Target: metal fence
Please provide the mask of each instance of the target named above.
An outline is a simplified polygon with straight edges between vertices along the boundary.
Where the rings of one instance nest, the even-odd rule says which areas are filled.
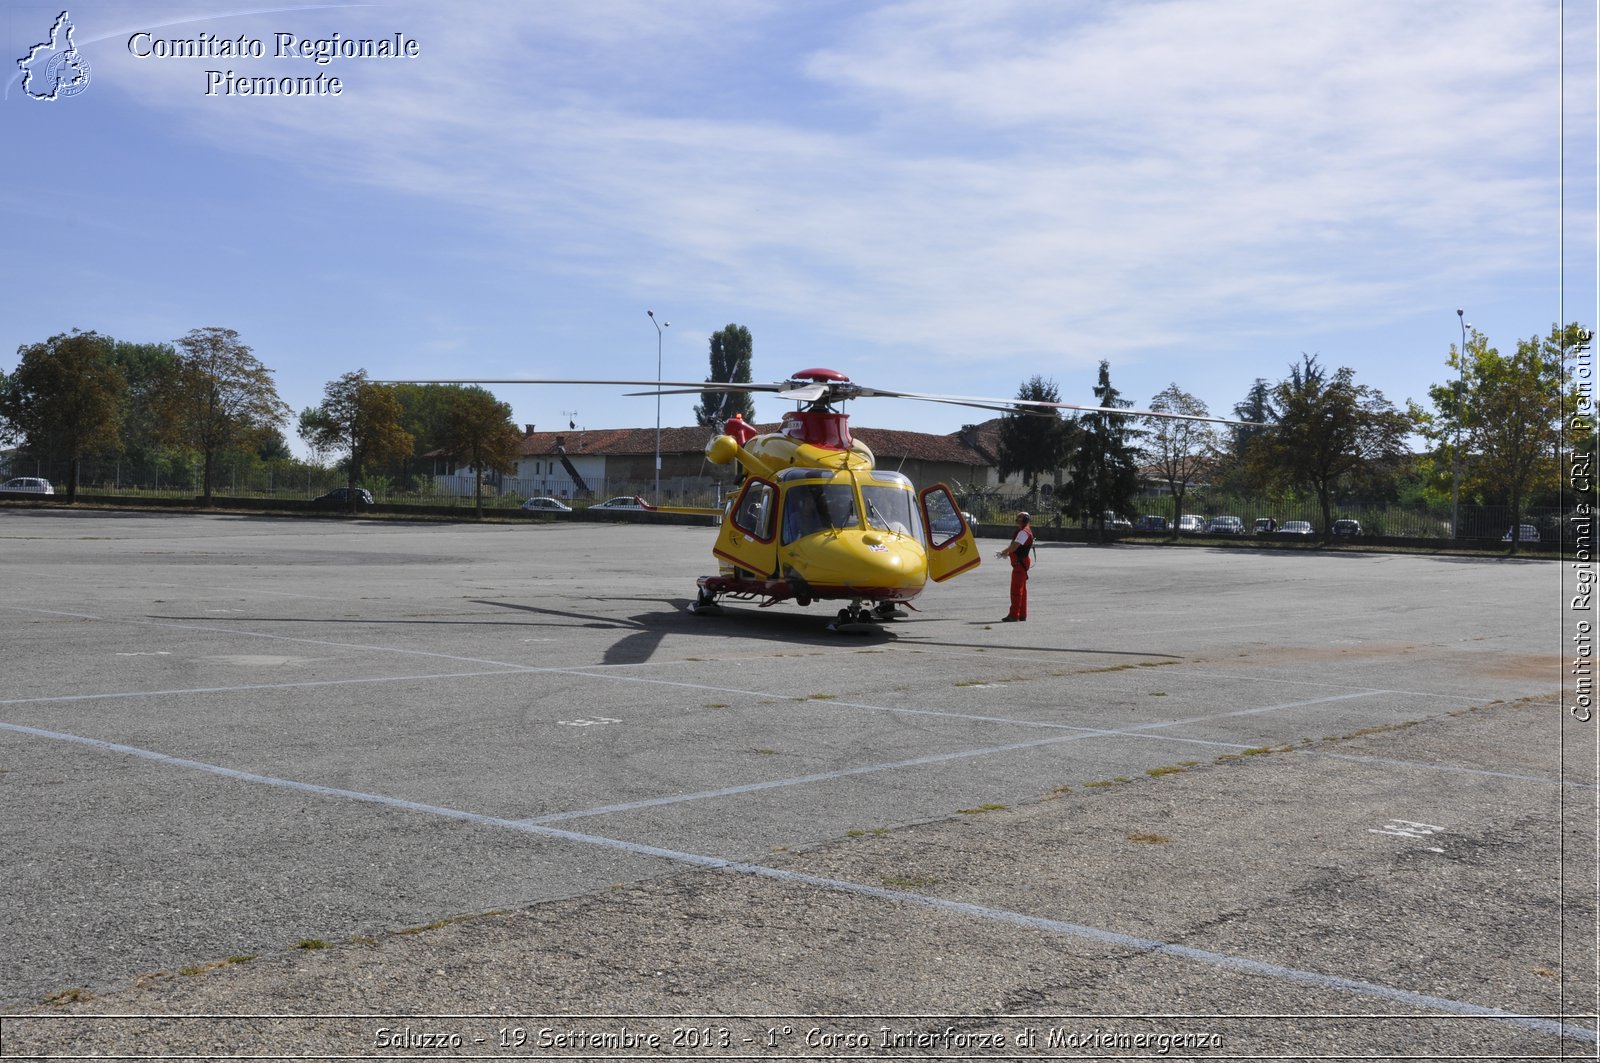
[[[1388,538],[1505,540],[1513,518],[1507,506],[1459,506],[1459,535],[1453,534],[1450,508],[1367,502],[1343,502],[1334,507],[1333,518],[1359,520],[1364,535]],[[529,497],[548,496],[579,504],[615,496],[643,496],[647,501],[683,505],[720,505],[730,487],[707,475],[662,478],[658,500],[655,480],[604,478],[590,484],[591,492],[585,499],[573,499],[570,482],[552,478],[488,477],[485,486],[485,503],[495,508],[513,508]],[[225,463],[215,473],[214,492],[219,495],[293,501],[313,498],[346,483],[340,471],[287,459],[268,463]],[[80,491],[85,493],[176,498],[201,493],[199,468],[177,464],[154,467],[110,458],[80,463]],[[1303,519],[1321,533],[1323,518],[1316,500],[1223,495],[1201,489],[1186,495],[1184,513],[1208,517],[1237,515],[1248,529],[1258,517],[1271,517],[1279,523]],[[375,477],[362,481],[381,504],[474,505],[473,476],[416,476],[409,488]],[[1524,541],[1536,534],[1541,542],[1573,536],[1571,514],[1559,507],[1529,507],[1520,518]],[[7,475],[43,477],[52,481],[59,492],[68,472],[63,461],[13,461]],[[1138,498],[1136,511],[1122,515],[1131,520],[1148,513],[1176,521],[1171,495],[1164,492]],[[979,521],[1008,520],[1016,500],[974,497],[970,503]],[[1048,523],[1053,515],[1046,502],[1035,518]]]

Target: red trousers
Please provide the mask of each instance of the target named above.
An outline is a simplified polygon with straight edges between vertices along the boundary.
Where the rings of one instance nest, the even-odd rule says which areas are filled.
[[[1028,567],[1017,563],[1013,562],[1011,573],[1010,594],[1010,616],[1025,620],[1027,616],[1027,593]]]

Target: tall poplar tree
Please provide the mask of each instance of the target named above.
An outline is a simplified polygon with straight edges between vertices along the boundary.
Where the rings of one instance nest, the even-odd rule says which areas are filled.
[[[710,336],[710,373],[706,382],[747,383],[751,381],[751,362],[753,354],[753,339],[747,327],[731,323]],[[727,391],[702,391],[702,403],[695,407],[697,424],[720,430],[723,424],[736,414],[752,424],[755,418],[753,400],[749,392]]]

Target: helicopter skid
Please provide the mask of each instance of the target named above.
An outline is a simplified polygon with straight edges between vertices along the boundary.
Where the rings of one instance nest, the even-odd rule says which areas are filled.
[[[854,602],[868,601],[878,603],[894,611],[891,615],[886,609],[883,619],[897,618],[909,615],[894,607],[894,603],[905,603],[915,595],[903,588],[884,587],[880,588],[840,587],[810,583],[797,586],[789,580],[718,575],[700,577],[698,583],[702,602],[714,602],[717,597],[727,595],[762,598],[761,606],[765,607],[792,599],[803,607],[815,600],[842,599]]]

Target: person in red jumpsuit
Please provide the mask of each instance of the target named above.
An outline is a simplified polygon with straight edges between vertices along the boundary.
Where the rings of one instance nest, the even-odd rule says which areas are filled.
[[[998,558],[1011,558],[1010,611],[1002,622],[1027,621],[1027,589],[1028,573],[1032,563],[1032,552],[1034,541],[1030,517],[1027,512],[1019,512],[1016,516],[1016,535],[1007,547],[997,553]]]

